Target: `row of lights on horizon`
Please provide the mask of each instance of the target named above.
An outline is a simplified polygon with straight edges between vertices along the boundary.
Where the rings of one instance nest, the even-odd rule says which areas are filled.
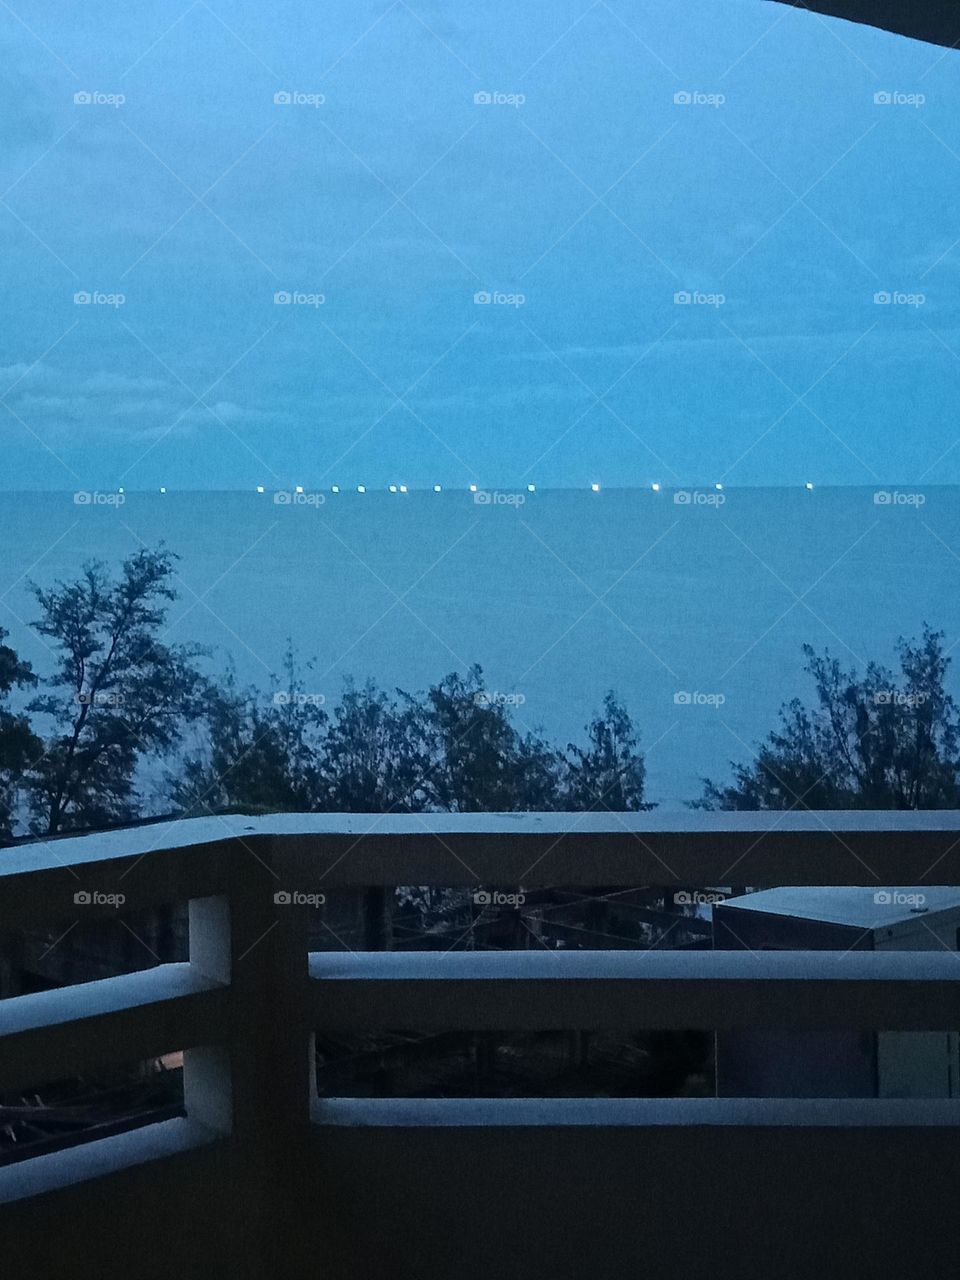
[[[408,493],[408,486],[392,484],[388,486],[389,493]],[[590,486],[591,491],[596,493],[601,491],[601,484],[593,481]],[[650,487],[655,492],[660,492],[662,487],[660,482],[653,482]],[[364,485],[358,485],[355,490],[359,493],[366,493],[368,488]],[[341,486],[332,484],[330,492],[337,493],[341,492]],[[474,493],[478,492],[478,486],[471,483],[468,487],[469,492]],[[261,494],[266,492],[266,487],[261,485],[256,487],[256,493]],[[531,483],[526,486],[528,492],[536,492],[536,485]],[[813,482],[805,482],[805,490],[812,491],[814,487]],[[718,481],[713,487],[718,491],[723,491],[724,485]],[[433,491],[437,493],[442,492],[442,486],[438,484],[433,486]],[[298,493],[304,493],[304,487],[299,485],[293,490]]]
[[[408,486],[390,484],[387,489],[391,493],[408,493]],[[591,491],[600,493],[601,485],[596,482],[590,484]],[[662,485],[658,482],[653,482],[650,487],[655,492],[660,492]],[[367,485],[358,485],[355,490],[361,494],[367,492]],[[468,486],[470,493],[478,493],[478,487],[475,483]],[[536,492],[536,484],[528,484],[526,488],[528,492],[532,493]],[[259,494],[266,493],[266,486],[258,485],[255,490]],[[293,488],[296,493],[305,493],[304,486],[297,485]],[[331,492],[340,493],[342,488],[338,485],[331,485]],[[718,491],[723,491],[724,485],[718,481],[713,487]],[[806,482],[804,488],[809,491],[813,491],[814,486],[812,482]],[[438,484],[433,486],[433,491],[437,493],[442,492],[442,486]],[[159,492],[164,495],[168,489],[164,486],[160,486]],[[116,492],[122,494],[126,491],[121,485]]]

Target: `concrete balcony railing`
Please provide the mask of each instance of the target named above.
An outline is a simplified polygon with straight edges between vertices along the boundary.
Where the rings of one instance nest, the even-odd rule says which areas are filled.
[[[307,912],[274,896],[396,884],[493,885],[891,885],[960,884],[960,812],[812,814],[289,815],[197,819],[0,850],[0,931],[75,919],[75,894],[124,895],[123,912],[189,901],[190,961],[0,1002],[0,1092],[184,1049],[185,1116],[0,1168],[0,1272],[11,1277],[322,1276],[332,1280],[379,1278],[567,1277],[942,1276],[954,1274],[960,1251],[955,1199],[960,1171],[960,1102],[950,1099],[318,1100],[310,1038],[323,1027],[472,1029],[859,1028],[960,1029],[960,955],[945,950],[904,952],[598,951],[308,953]],[[83,906],[84,919],[115,917],[117,906],[97,900]]]

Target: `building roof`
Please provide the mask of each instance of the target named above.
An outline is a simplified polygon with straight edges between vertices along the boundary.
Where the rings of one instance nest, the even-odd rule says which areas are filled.
[[[868,929],[888,927],[922,918],[927,921],[940,912],[956,911],[960,918],[960,887],[935,885],[908,886],[812,886],[782,887],[760,891],[725,900],[720,906]]]

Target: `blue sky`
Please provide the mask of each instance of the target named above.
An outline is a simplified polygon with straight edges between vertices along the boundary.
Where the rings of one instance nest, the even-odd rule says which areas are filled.
[[[790,484],[956,483],[960,477],[957,195],[960,172],[959,54],[760,0],[694,0],[684,6],[616,1],[465,5],[177,0],[148,7],[18,0],[0,16],[3,64],[0,238],[5,286],[0,295],[0,488],[202,488],[344,484],[489,485]]]

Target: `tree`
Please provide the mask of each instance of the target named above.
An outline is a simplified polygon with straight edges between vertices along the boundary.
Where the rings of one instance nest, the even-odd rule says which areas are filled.
[[[487,691],[479,665],[462,674],[450,673],[424,693],[387,693],[370,680],[358,687],[348,678],[340,702],[327,714],[305,690],[289,650],[285,664],[287,685],[266,704],[256,689],[240,690],[231,674],[213,690],[205,717],[206,742],[201,750],[187,757],[180,775],[169,779],[174,801],[187,812],[211,812],[225,807],[371,813],[478,812],[572,809],[644,810],[652,807],[643,800],[645,770],[637,736],[627,711],[611,692],[604,700],[603,711],[587,726],[588,744],[584,749],[571,744],[565,756],[532,732],[521,733],[512,722],[514,697]]]
[[[39,757],[42,751],[42,743],[34,733],[26,716],[12,712],[2,704],[15,687],[36,686],[37,680],[29,664],[20,660],[14,650],[3,643],[9,633],[0,627],[0,841],[11,839],[13,820],[21,781],[26,771]]]
[[[204,715],[206,740],[202,749],[186,757],[179,775],[170,779],[171,795],[178,807],[189,813],[214,812],[229,808],[309,812],[323,808],[324,785],[320,773],[319,757],[327,718],[321,695],[306,691],[291,646],[284,657],[284,684],[275,679],[266,697],[259,689],[240,689],[232,670],[210,691]]]
[[[422,703],[404,694],[401,703],[368,681],[359,689],[348,679],[342,698],[334,711],[323,742],[320,766],[325,809],[337,812],[421,812],[427,805],[424,781],[431,767]]]
[[[898,640],[899,676],[871,661],[862,677],[854,670],[844,670],[837,659],[804,645],[805,672],[813,678],[816,701],[811,709],[796,698],[781,708],[779,725],[759,747],[753,764],[733,764],[733,782],[723,787],[707,780],[700,807],[725,809],[862,808],[920,809],[953,808],[960,806],[960,714],[944,683],[950,662],[943,649],[944,635],[925,625],[920,640]]]
[[[605,696],[602,711],[586,727],[588,746],[584,749],[570,743],[567,749],[564,808],[577,811],[645,811],[654,808],[652,804],[644,802],[645,762],[639,747],[639,739],[626,709],[611,690]]]
[[[520,734],[512,724],[510,697],[486,691],[481,667],[473,665],[464,677],[452,672],[429,689],[422,705],[428,769],[423,782],[430,809],[461,812],[555,809],[560,807],[559,755],[533,733]]]
[[[348,678],[341,700],[329,715],[324,708],[325,698],[306,691],[290,650],[285,658],[286,688],[276,687],[266,701],[258,689],[239,689],[232,673],[213,689],[206,715],[206,741],[202,750],[187,757],[180,775],[170,779],[173,802],[188,812],[209,812],[226,808],[334,812],[413,812],[425,808],[421,780],[427,767],[421,710],[414,698],[401,704],[370,681],[358,689]]]
[[[52,643],[58,658],[54,674],[42,682],[50,690],[31,701],[28,711],[48,717],[54,728],[29,776],[35,831],[50,835],[66,828],[94,827],[139,817],[141,801],[136,789],[136,772],[141,760],[168,752],[178,743],[184,725],[201,714],[203,682],[192,664],[201,651],[195,647],[165,646],[162,635],[168,604],[177,598],[171,582],[177,557],[162,547],[140,550],[125,560],[115,581],[101,562],[88,562],[76,582],[58,583],[50,590],[32,587],[43,616],[33,626]]]

